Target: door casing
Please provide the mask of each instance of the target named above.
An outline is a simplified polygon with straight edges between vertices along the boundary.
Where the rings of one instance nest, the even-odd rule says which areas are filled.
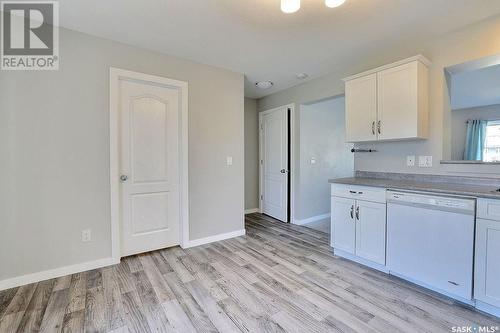
[[[174,80],[158,76],[152,75],[121,69],[111,67],[109,72],[110,82],[109,116],[110,122],[110,188],[111,210],[111,230],[112,256],[114,263],[120,262],[121,254],[121,204],[120,181],[120,166],[119,107],[119,101],[120,95],[119,84],[121,79],[146,82],[178,89],[180,93],[179,136],[179,183],[180,205],[179,209],[180,213],[180,247],[189,247],[189,201],[188,172],[188,83],[183,81]]]

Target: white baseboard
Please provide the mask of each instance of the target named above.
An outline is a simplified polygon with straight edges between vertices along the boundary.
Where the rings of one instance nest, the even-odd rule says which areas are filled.
[[[495,316],[500,318],[500,308],[494,306],[483,302],[482,301],[476,300],[476,304],[475,305],[476,309],[477,309],[481,311]]]
[[[260,208],[254,208],[250,209],[246,209],[245,211],[245,215],[247,214],[258,213],[260,212]]]
[[[301,225],[302,225],[318,221],[328,218],[330,218],[331,214],[329,213],[325,214],[324,214],[311,217],[306,219],[300,220],[294,220],[292,224]]]
[[[246,231],[244,229],[236,231],[222,234],[221,234],[208,237],[194,240],[190,240],[188,244],[183,248],[187,248],[199,246],[205,244],[211,243],[223,240],[237,237],[245,235]]]
[[[117,264],[120,262],[112,258],[106,258],[89,262],[67,266],[25,275],[7,279],[0,281],[0,291],[46,280],[82,272]]]

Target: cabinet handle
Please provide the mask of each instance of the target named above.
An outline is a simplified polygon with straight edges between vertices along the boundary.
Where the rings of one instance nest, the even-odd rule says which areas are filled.
[[[360,208],[361,207],[357,206],[356,211],[356,218],[359,222],[360,218]]]
[[[372,134],[375,135],[376,134],[375,131],[375,121],[373,121],[372,124]]]
[[[351,207],[350,214],[352,220],[354,217],[354,205],[352,205]]]
[[[377,123],[377,128],[378,134],[381,134],[381,123],[380,119]]]

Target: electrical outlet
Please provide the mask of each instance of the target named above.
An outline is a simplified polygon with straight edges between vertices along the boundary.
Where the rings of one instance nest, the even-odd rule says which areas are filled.
[[[432,167],[432,156],[419,156],[419,167],[429,168]]]
[[[408,156],[407,157],[407,165],[408,167],[412,167],[415,166],[415,159],[416,159],[415,155],[410,155]]]
[[[227,156],[226,161],[227,166],[232,166],[233,164],[233,160],[232,156]]]
[[[90,242],[91,240],[91,230],[89,229],[87,229],[82,231],[82,242]]]

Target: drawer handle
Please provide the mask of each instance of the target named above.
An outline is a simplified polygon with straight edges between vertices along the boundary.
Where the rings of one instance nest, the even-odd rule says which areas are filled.
[[[354,194],[360,194],[360,195],[364,193],[361,191],[357,192],[357,191],[350,190],[349,193]]]

